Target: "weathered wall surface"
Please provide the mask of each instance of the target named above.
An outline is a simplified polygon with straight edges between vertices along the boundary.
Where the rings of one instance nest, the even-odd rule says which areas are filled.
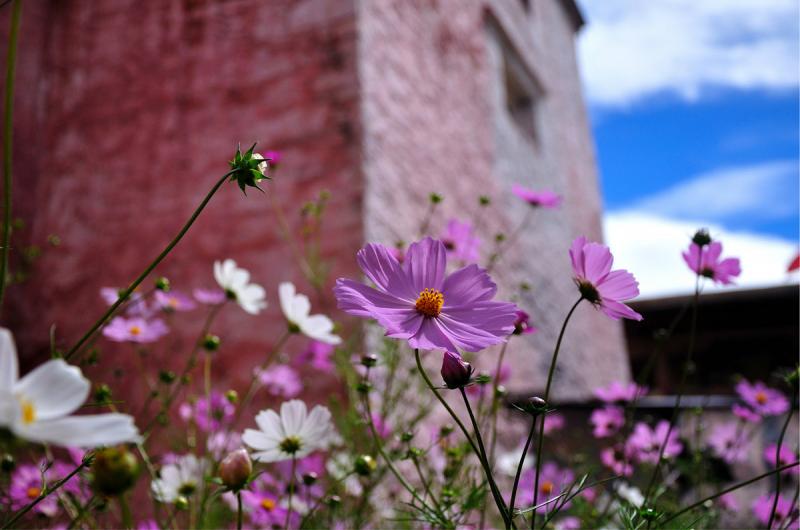
[[[525,280],[533,289],[523,294],[519,304],[531,313],[541,331],[522,340],[514,339],[507,355],[517,369],[508,385],[515,392],[542,391],[557,330],[577,294],[571,278],[567,248],[577,234],[601,240],[601,205],[593,148],[582,98],[575,57],[574,40],[575,21],[557,0],[533,2],[529,12],[517,1],[448,0],[428,1],[378,0],[360,3],[360,72],[363,85],[364,163],[367,190],[364,217],[368,238],[388,243],[415,239],[423,217],[420,206],[427,205],[428,192],[440,192],[445,199],[431,225],[435,234],[450,217],[476,222],[483,240],[483,263],[491,252],[495,232],[511,233],[524,218],[529,208],[509,191],[515,181],[536,189],[553,189],[566,197],[561,211],[535,211],[531,224],[509,248],[493,274],[501,284],[501,297],[518,297],[517,286]],[[556,398],[579,398],[589,396],[592,388],[629,375],[621,327],[586,306],[578,310],[565,339],[554,389]],[[545,89],[537,110],[538,134],[536,143],[525,137],[506,111],[501,38],[506,40]],[[488,370],[496,361],[497,350],[479,353],[479,365]],[[476,203],[479,195],[490,195],[494,204],[482,214]]]

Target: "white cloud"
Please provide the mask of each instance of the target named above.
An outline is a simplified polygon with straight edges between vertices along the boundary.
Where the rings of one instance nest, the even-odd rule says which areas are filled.
[[[741,262],[742,273],[734,287],[707,287],[704,292],[711,291],[772,286],[797,282],[797,275],[787,276],[786,268],[799,249],[797,242],[759,234],[726,230],[720,226],[701,222],[680,221],[637,210],[628,210],[607,213],[604,218],[604,229],[607,243],[613,252],[615,267],[629,269],[640,282],[641,298],[650,298],[673,295],[690,294],[694,288],[694,275],[686,266],[680,254],[687,248],[691,237],[699,227],[709,228],[712,236],[723,243],[723,257],[739,257]]]
[[[722,88],[755,89],[784,89],[798,87],[798,5],[796,0],[581,0],[580,4],[589,21],[579,42],[580,62],[589,100],[598,105],[625,106],[651,95],[671,92],[689,101],[699,98],[705,89]]]
[[[723,168],[692,177],[658,194],[644,198],[634,204],[631,209],[648,212],[672,218],[696,219],[699,211],[706,220],[721,222],[743,216],[751,220],[763,220],[782,219],[798,214],[798,161],[773,161],[746,166]]]

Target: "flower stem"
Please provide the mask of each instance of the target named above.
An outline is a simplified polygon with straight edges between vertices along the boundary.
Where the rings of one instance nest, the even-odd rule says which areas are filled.
[[[291,476],[288,490],[289,488],[288,504],[286,518],[284,528],[286,530],[288,530],[290,522],[290,518],[293,508],[292,504],[294,492],[296,485],[296,473],[297,459],[293,454],[292,459],[291,472]]]
[[[241,495],[241,491],[237,491],[236,495],[237,499],[237,530],[242,530],[243,522],[243,509]]]
[[[710,496],[700,500],[685,508],[673,514],[663,521],[658,521],[660,526],[666,528],[666,524],[672,521],[682,515],[700,506],[725,494],[746,486],[774,474],[779,473],[796,466],[800,465],[800,461],[785,465],[769,471],[720,491]]]
[[[211,189],[178,233],[165,248],[145,269],[120,295],[116,302],[110,306],[107,310],[81,338],[78,342],[73,345],[63,358],[70,359],[97,330],[102,327],[124,301],[127,300],[139,284],[155,269],[180,241],[190,228],[213,196],[233,172],[233,171],[224,174]]]
[[[531,427],[518,464],[512,489],[509,507],[509,512],[512,518],[514,517],[515,501],[522,470],[528,453],[529,447],[532,441],[535,431],[536,422],[539,416],[534,416],[531,423]],[[542,415],[542,422],[544,418]]]
[[[583,299],[582,295],[573,305],[566,316],[561,328],[554,350],[548,373],[545,391],[543,398],[546,403],[548,402],[558,356],[564,335],[568,324],[574,312]],[[544,428],[545,418],[542,416],[537,444],[537,449],[535,465],[535,473],[533,503],[535,506],[538,502],[539,481],[541,468],[541,458],[544,435]],[[533,529],[535,525],[536,515],[536,511],[532,512],[530,528]]]
[[[131,529],[133,526],[132,516],[131,512],[130,507],[124,494],[120,494],[118,497],[118,502],[120,507],[123,527],[126,529]]]
[[[21,19],[22,0],[14,0],[12,5],[11,24],[7,56],[7,66],[5,90],[4,120],[3,171],[3,217],[2,240],[0,244],[0,310],[2,306],[6,285],[12,217],[12,169],[13,129],[13,111],[15,80],[19,30]]]
[[[484,460],[481,450],[476,446],[469,432],[459,418],[437,390],[427,375],[422,365],[419,353],[419,349],[414,349],[417,368],[429,389],[431,390],[437,399],[444,407],[459,427],[475,453],[478,457],[487,474],[487,478],[496,504],[505,524],[507,529],[511,527],[511,519],[507,513],[506,508],[492,477],[492,474]],[[478,430],[476,425],[476,435],[479,435]],[[471,409],[469,414],[472,416]]]
[[[780,452],[786,432],[793,414],[793,409],[790,405],[788,413],[777,442],[776,453],[776,468],[780,463]],[[770,517],[767,526],[767,530],[771,530],[774,520],[781,489],[781,472],[776,475],[775,497],[771,509]],[[793,391],[793,401],[797,401],[797,393]]]

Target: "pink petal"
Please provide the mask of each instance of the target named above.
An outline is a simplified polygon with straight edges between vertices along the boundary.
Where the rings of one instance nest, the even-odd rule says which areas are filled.
[[[638,283],[632,274],[625,270],[616,270],[611,272],[596,286],[600,295],[603,300],[611,300],[622,301],[634,298],[639,295]]]
[[[442,289],[442,293],[444,296],[444,308],[463,305],[474,301],[489,300],[495,296],[497,290],[497,286],[490,278],[487,272],[475,264],[471,264],[456,271],[449,275],[444,281]]]
[[[417,294],[428,287],[441,291],[445,275],[446,263],[446,250],[444,245],[441,241],[426,237],[420,241],[413,243],[409,246],[403,266],[404,271],[410,278],[413,289]]]
[[[385,246],[376,244],[368,244],[357,253],[357,261],[364,274],[380,288],[397,296],[415,299],[418,294],[414,289],[398,261]]]
[[[644,318],[639,314],[626,305],[616,301],[610,300],[602,300],[600,307],[601,311],[612,319],[617,320],[620,318],[625,318],[640,321]]]

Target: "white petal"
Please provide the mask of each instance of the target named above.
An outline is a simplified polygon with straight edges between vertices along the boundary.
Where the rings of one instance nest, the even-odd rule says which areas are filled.
[[[300,326],[302,326],[308,317],[311,307],[310,301],[306,295],[301,294],[297,294],[294,298],[291,311],[293,316],[290,320],[291,320]]]
[[[216,261],[215,260],[213,268],[213,275],[216,281],[221,288],[226,289],[227,285],[226,279],[224,275],[224,268],[223,270],[224,262]]]
[[[281,309],[287,320],[294,321],[294,317],[292,312],[293,302],[296,291],[295,286],[290,282],[282,282],[279,286],[279,298]]]
[[[279,442],[277,442],[260,431],[252,429],[246,429],[242,436],[242,442],[254,449],[261,451],[270,450],[276,448]]]
[[[131,416],[117,413],[80,416],[73,416],[43,421],[35,421],[28,425],[15,425],[14,432],[21,437],[31,441],[51,443],[55,445],[68,447],[72,446],[89,448],[129,442],[138,442],[140,438],[138,431]]]
[[[90,390],[90,383],[81,373],[79,368],[69,365],[61,359],[54,359],[46,362],[24,376],[14,387],[13,393],[19,397],[33,403],[36,420],[48,420],[65,416],[70,414],[76,410],[85,402]]]
[[[231,273],[229,280],[231,288],[235,290],[241,289],[248,285],[250,280],[250,274],[247,270],[240,268],[235,268]]]
[[[307,412],[307,408],[304,402],[300,400],[291,400],[282,404],[281,409],[281,419],[285,436],[292,436],[300,433],[306,420]]]
[[[302,439],[311,446],[318,448],[322,448],[327,447],[328,442],[332,430],[332,426],[330,422],[331,414],[329,410],[325,407],[317,405],[311,410],[300,434]]]
[[[331,344],[339,344],[342,339],[330,333],[333,329],[333,322],[327,316],[321,315],[313,315],[307,318],[303,323],[301,327],[302,332],[307,336],[314,339]]]
[[[257,314],[263,309],[267,307],[267,304],[265,300],[265,290],[259,284],[250,284],[237,291],[237,301],[242,309],[251,314]]]
[[[18,362],[17,353],[12,335],[10,331],[4,328],[0,328],[0,391],[10,391],[18,379]]]
[[[267,450],[267,451],[252,453],[252,459],[262,462],[273,462],[291,459],[293,457],[277,449]]]
[[[171,503],[175,501],[178,495],[177,486],[174,484],[163,479],[156,479],[151,484],[151,490],[155,499],[161,502]],[[162,476],[164,472],[164,469],[162,469]]]
[[[276,412],[272,410],[263,410],[256,415],[255,420],[259,428],[268,438],[276,440],[280,442],[286,435],[283,430],[283,427],[280,418]]]

